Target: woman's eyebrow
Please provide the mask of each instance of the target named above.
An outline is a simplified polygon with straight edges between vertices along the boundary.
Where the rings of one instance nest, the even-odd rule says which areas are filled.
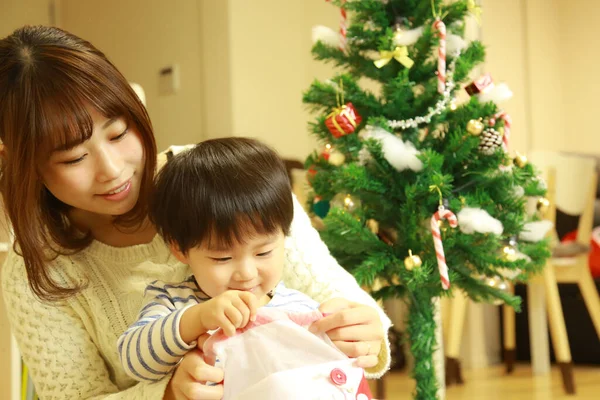
[[[102,125],[102,129],[105,130],[116,121],[118,120],[118,117],[114,117],[109,119]]]

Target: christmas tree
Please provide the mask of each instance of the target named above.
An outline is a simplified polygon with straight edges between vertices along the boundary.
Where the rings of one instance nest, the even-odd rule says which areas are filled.
[[[465,19],[479,16],[480,9],[473,0],[442,1],[404,0],[333,0],[333,4],[340,8],[342,20],[339,32],[320,26],[313,29],[315,59],[333,63],[340,72],[327,81],[314,81],[302,99],[317,116],[310,124],[310,131],[320,139],[322,147],[307,158],[306,165],[312,190],[308,207],[323,220],[322,237],[342,266],[352,272],[360,284],[371,287],[377,281],[380,287],[372,293],[379,298],[401,297],[409,303],[407,334],[415,364],[412,373],[417,385],[415,399],[435,399],[437,388],[432,356],[436,348],[433,300],[460,288],[473,300],[507,304],[518,309],[520,300],[506,291],[506,282],[510,280],[524,281],[542,269],[549,254],[545,235],[551,228],[541,217],[547,203],[544,184],[535,168],[521,155],[511,156],[509,152],[510,117],[497,105],[513,95],[505,84],[495,84],[489,74],[471,79],[470,72],[485,59],[485,48],[480,42],[464,40]],[[376,90],[369,91],[358,84],[361,77],[377,83]],[[526,206],[528,199],[538,200],[538,211],[527,213]],[[457,105],[456,97],[462,91],[467,91],[469,100]]]

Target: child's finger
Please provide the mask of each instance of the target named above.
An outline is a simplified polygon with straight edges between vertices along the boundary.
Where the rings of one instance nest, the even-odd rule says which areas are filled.
[[[238,310],[242,317],[242,319],[238,326],[238,328],[242,328],[246,326],[249,321],[250,315],[250,311],[246,304],[242,299],[243,298],[239,297],[232,301],[232,306],[236,308]]]
[[[219,326],[227,337],[229,337],[234,336],[236,331],[236,327],[230,320],[228,316],[224,313],[219,319]]]
[[[225,315],[229,320],[234,327],[235,328],[240,328],[244,319],[243,315],[238,308],[237,308],[232,304],[231,306],[226,308],[224,312],[225,312]]]
[[[240,297],[248,307],[250,314],[249,319],[250,321],[254,321],[256,319],[256,315],[258,307],[258,301],[257,297],[253,294],[249,292],[244,292]]]

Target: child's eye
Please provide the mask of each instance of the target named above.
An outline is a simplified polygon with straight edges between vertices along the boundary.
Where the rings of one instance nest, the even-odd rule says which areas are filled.
[[[212,258],[211,256],[211,259],[216,262],[226,262],[232,259],[231,258],[231,257]]]
[[[257,256],[261,257],[265,257],[270,255],[271,254],[273,250],[271,250],[269,251],[257,254]]]

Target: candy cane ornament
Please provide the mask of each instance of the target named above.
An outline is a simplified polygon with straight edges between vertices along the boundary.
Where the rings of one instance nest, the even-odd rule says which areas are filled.
[[[501,119],[504,123],[503,146],[504,150],[508,150],[508,148],[510,137],[510,132],[512,123],[512,119],[508,113],[504,111],[500,111],[490,118],[488,124],[490,127],[494,127],[498,118]]]
[[[434,214],[431,219],[431,230],[438,264],[438,268],[443,289],[447,291],[450,287],[450,284],[448,270],[439,226],[438,221],[446,219],[451,227],[454,228],[458,226],[458,221],[456,215],[451,211],[442,206],[440,206],[438,210]]]
[[[340,9],[340,27],[339,31],[340,37],[340,48],[341,52],[346,50],[347,40],[347,13],[344,7],[346,0],[343,0]],[[332,0],[327,0],[325,1],[329,2]]]
[[[438,79],[438,91],[440,94],[444,94],[446,83],[446,27],[443,21],[438,17],[433,24],[433,28],[438,31],[439,40],[438,57],[438,67],[437,71]]]

